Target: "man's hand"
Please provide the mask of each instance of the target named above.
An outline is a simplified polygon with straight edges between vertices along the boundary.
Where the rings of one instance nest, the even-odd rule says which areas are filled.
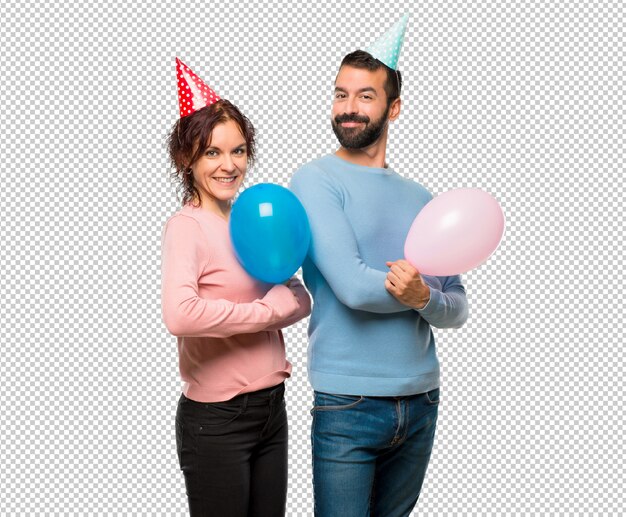
[[[403,304],[416,309],[420,309],[424,308],[430,299],[430,290],[422,278],[418,270],[413,267],[408,261],[402,259],[394,262],[385,262],[390,269],[385,282],[385,287],[391,294]]]

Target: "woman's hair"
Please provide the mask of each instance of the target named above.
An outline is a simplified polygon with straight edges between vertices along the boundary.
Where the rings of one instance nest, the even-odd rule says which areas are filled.
[[[167,143],[172,171],[171,175],[177,186],[183,204],[194,201],[201,202],[199,194],[195,186],[191,167],[203,154],[210,144],[212,132],[217,125],[232,120],[237,124],[246,143],[247,163],[248,167],[253,165],[255,157],[255,130],[248,118],[235,106],[227,100],[222,99],[187,116],[180,118],[173,126],[167,138]]]

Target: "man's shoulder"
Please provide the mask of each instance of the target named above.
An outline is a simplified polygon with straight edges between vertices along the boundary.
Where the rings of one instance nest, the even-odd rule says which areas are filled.
[[[421,183],[414,177],[410,177],[405,171],[400,172],[392,168],[389,168],[390,174],[389,176],[392,180],[396,188],[410,192],[412,196],[417,194],[421,197],[433,198],[432,193]]]
[[[415,179],[409,178],[399,174],[397,174],[398,180],[402,184],[404,188],[410,189],[414,193],[416,192],[420,194],[425,197],[431,198],[433,197],[430,191],[423,185]]]
[[[308,162],[300,166],[294,174],[307,173],[311,173],[329,170],[330,155],[324,155]]]
[[[329,155],[326,155],[308,162],[300,166],[293,175],[291,179],[291,186],[300,182],[306,182],[319,179],[322,177],[327,177],[329,172],[332,172],[332,168],[329,167]]]

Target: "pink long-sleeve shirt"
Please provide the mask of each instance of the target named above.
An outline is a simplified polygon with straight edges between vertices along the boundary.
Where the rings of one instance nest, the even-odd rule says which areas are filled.
[[[190,399],[202,402],[214,402],[227,400],[237,395],[277,385],[290,375],[292,366],[286,358],[284,341],[281,329],[309,315],[311,308],[309,295],[300,283],[296,281],[295,294],[285,285],[271,285],[252,278],[237,261],[229,234],[228,222],[219,216],[206,210],[187,204],[167,221],[163,232],[162,247],[162,315],[167,329],[177,337],[180,373],[183,381],[183,393]]]

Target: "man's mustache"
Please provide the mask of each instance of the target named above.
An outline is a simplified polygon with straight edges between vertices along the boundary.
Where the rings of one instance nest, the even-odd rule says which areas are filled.
[[[336,116],[334,120],[338,124],[346,122],[356,122],[369,123],[370,119],[365,116],[361,116],[350,114],[340,115]]]

